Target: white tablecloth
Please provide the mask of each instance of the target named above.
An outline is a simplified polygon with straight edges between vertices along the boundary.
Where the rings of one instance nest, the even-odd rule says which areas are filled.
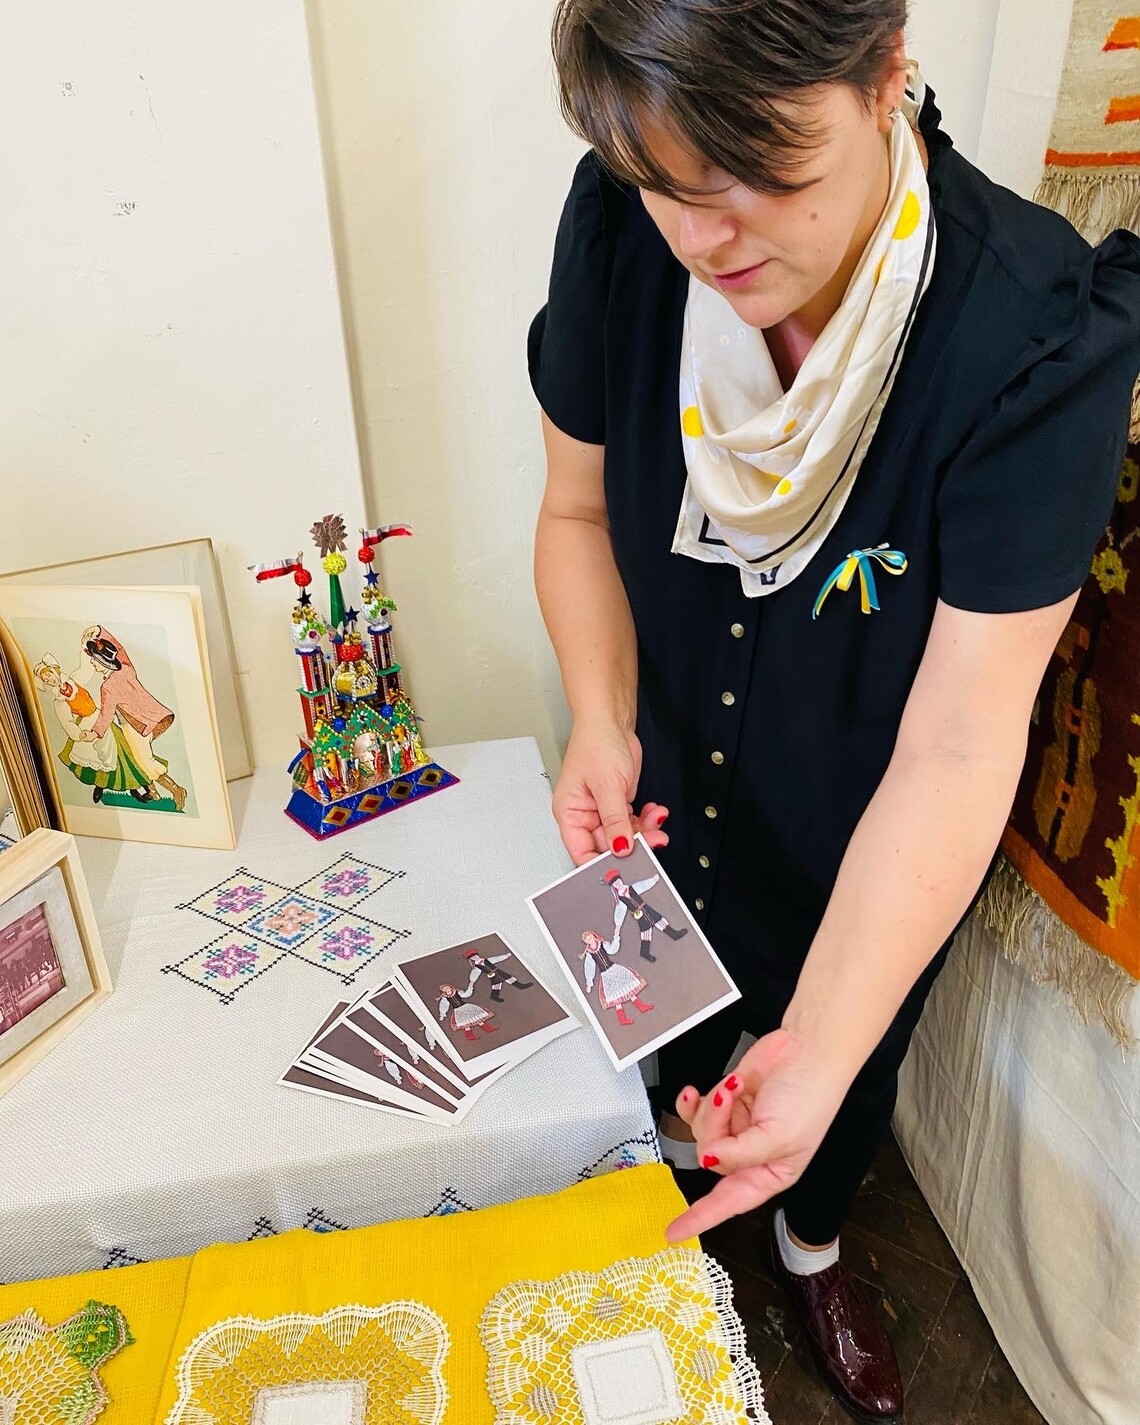
[[[302,1226],[325,1230],[488,1205],[560,1189],[591,1174],[658,1158],[648,1105],[637,1070],[617,1076],[586,1028],[551,1044],[492,1088],[461,1125],[445,1127],[407,1121],[280,1087],[275,1081],[333,1004],[383,977],[385,965],[496,929],[561,993],[559,974],[523,899],[570,869],[549,811],[550,790],[535,743],[521,740],[436,749],[432,753],[461,783],[321,845],[283,817],[291,783],[284,772],[266,770],[230,787],[240,844],[234,854],[84,840],[81,852],[116,985],[116,994],[0,1102],[0,1281],[15,1281],[191,1252],[215,1241],[235,1241]],[[225,929],[185,906],[243,868],[290,890],[312,880],[346,853],[400,874],[357,908],[363,917],[406,932],[347,985],[333,976],[352,965],[309,963],[288,955],[262,973],[242,979],[231,1001],[167,968],[182,960],[191,975],[201,974],[196,954]]]
[[[1004,957],[994,937],[975,922],[963,933],[935,987],[903,1071],[895,1129],[920,1186],[963,1263],[1000,1344],[1037,1407],[1052,1425],[1135,1425],[1140,1419],[1140,1059],[1127,1059],[1100,1025],[1080,1025],[1056,991],[1036,986]],[[1140,995],[1133,1000],[1134,1027],[1140,1035]]]

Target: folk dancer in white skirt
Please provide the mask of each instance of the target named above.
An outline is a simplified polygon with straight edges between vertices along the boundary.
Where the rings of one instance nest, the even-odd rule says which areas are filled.
[[[623,1026],[632,1026],[634,1022],[626,1012],[624,1006],[630,1003],[642,1014],[652,1011],[655,1005],[641,1000],[641,992],[647,988],[647,980],[627,966],[611,959],[611,948],[597,932],[587,931],[581,936],[585,947],[580,957],[584,962],[584,976],[587,995],[591,992],[597,976],[598,999],[602,1009],[616,1009],[618,1020]]]
[[[462,1032],[467,1039],[473,1042],[476,1038],[475,1028],[482,1028],[486,1034],[497,1032],[498,1028],[488,1022],[494,1017],[493,1012],[477,1004],[468,1002],[456,986],[443,983],[440,987],[439,1019],[442,1023],[450,1013],[450,1026],[454,1032]]]

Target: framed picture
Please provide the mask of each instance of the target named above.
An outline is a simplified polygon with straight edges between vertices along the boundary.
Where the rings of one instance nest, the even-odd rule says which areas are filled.
[[[0,852],[6,850],[21,837],[40,827],[47,828],[60,826],[61,812],[55,798],[53,782],[44,769],[43,756],[35,732],[29,725],[29,712],[24,706],[3,651],[0,646]]]
[[[253,769],[240,695],[233,641],[214,545],[210,539],[196,539],[105,555],[100,557],[0,574],[0,583],[51,585],[153,586],[197,587],[201,594],[205,639],[208,652],[226,779],[230,782],[250,775]]]
[[[200,594],[197,588],[117,588],[76,586],[0,585],[0,640],[35,727],[36,739],[60,808],[60,827],[73,834],[190,847],[232,849],[235,843],[214,705]]]
[[[111,994],[112,986],[75,842],[69,834],[38,828],[0,856],[0,1096],[12,1086]]]

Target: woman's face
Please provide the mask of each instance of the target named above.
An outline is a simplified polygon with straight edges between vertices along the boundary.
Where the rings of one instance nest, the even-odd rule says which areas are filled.
[[[643,203],[679,261],[698,279],[724,295],[742,323],[759,328],[770,328],[803,309],[834,282],[850,257],[860,255],[880,219],[889,193],[889,162],[886,138],[891,126],[890,112],[902,96],[906,76],[901,71],[881,92],[873,109],[852,86],[837,84],[820,88],[803,112],[822,138],[791,177],[809,186],[791,195],[767,195],[753,190],[703,161],[662,126],[648,133],[656,157],[679,183],[715,191],[682,201],[642,190]]]

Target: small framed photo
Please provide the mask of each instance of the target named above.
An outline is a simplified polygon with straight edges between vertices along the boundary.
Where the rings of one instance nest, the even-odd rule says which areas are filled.
[[[1,1096],[111,994],[112,986],[75,842],[70,834],[38,828],[0,856],[0,1092]]]

